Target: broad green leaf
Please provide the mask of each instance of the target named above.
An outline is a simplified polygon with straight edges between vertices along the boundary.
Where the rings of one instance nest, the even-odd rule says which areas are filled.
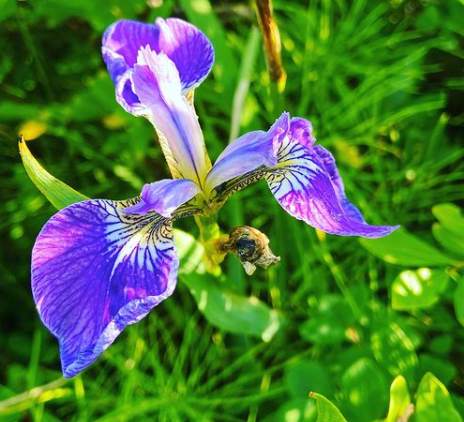
[[[377,362],[393,376],[404,375],[409,378],[413,379],[416,374],[418,363],[418,359],[413,342],[398,323],[386,318],[385,322],[377,326],[371,336],[371,341],[372,351]]]
[[[462,235],[456,233],[449,230],[439,223],[435,223],[432,227],[432,232],[436,240],[445,248],[451,252],[459,256],[464,256],[464,234]]]
[[[335,405],[322,395],[317,393],[311,392],[310,397],[315,399],[317,404],[317,411],[318,417],[316,422],[347,422],[342,414]]]
[[[458,285],[454,293],[454,299],[453,297],[454,304],[454,308],[457,320],[463,327],[464,325],[464,276],[458,281]]]
[[[448,230],[454,233],[464,236],[464,217],[461,209],[457,206],[453,204],[449,203],[445,203],[436,205],[432,208],[432,212],[442,225]]]
[[[390,401],[388,414],[385,422],[397,422],[401,416],[405,414],[410,404],[410,397],[406,381],[404,377],[400,375],[396,377],[392,384],[390,388]]]
[[[19,143],[19,149],[22,161],[28,175],[33,183],[52,204],[54,206],[58,209],[64,208],[74,203],[85,200],[89,198],[78,192],[48,173],[34,157],[31,153],[25,141],[22,138]]]
[[[457,411],[454,406],[450,396],[446,388],[432,373],[428,372],[422,379],[418,387],[415,410],[415,422],[462,422],[462,418]]]
[[[367,358],[361,358],[349,367],[342,376],[342,390],[346,399],[346,407],[353,419],[359,422],[370,422],[380,417],[385,414],[388,403],[388,385],[382,372],[379,366]]]
[[[317,416],[317,412],[316,405],[315,401],[310,399],[306,397],[305,399],[292,399],[284,402],[274,414],[271,420],[274,422],[316,422]]]
[[[308,360],[306,361],[301,361],[286,368],[285,373],[285,383],[291,395],[296,398],[306,397],[308,391],[317,391],[326,396],[331,396],[333,393],[333,388],[330,376],[325,367],[317,362]]]
[[[440,358],[428,353],[421,353],[419,357],[419,370],[420,376],[424,375],[428,372],[432,372],[438,378],[442,381],[445,386],[450,384],[450,383],[454,378],[456,376],[457,370],[453,363],[453,360],[446,358]]]
[[[398,310],[411,310],[429,308],[439,300],[439,296],[446,288],[449,278],[448,274],[442,270],[431,270],[428,268],[421,268],[415,271],[409,270],[401,272],[392,284],[392,308]]]
[[[452,349],[454,344],[454,339],[452,333],[446,333],[433,338],[429,344],[429,350],[434,354],[439,356],[442,355],[448,355]]]
[[[387,237],[376,239],[360,239],[361,245],[367,249],[371,253],[387,262],[398,265],[413,266],[442,266],[454,263],[454,260],[441,252],[439,250],[403,229],[399,229]]]
[[[276,311],[271,309],[257,298],[238,295],[229,291],[220,284],[219,280],[208,274],[191,273],[187,275],[180,275],[180,279],[187,285],[197,303],[199,309],[210,323],[229,332],[258,336],[265,341],[269,341],[278,330],[281,323],[279,315]]]
[[[340,295],[326,295],[321,298],[318,308],[318,314],[310,318],[300,326],[299,331],[302,338],[310,342],[318,344],[334,344],[342,342],[346,337],[345,333],[350,324],[354,321],[353,315],[345,299]]]
[[[434,206],[432,209],[433,214],[439,221],[439,223],[434,224],[432,228],[436,240],[443,246],[450,251],[460,256],[464,256],[464,218],[461,209],[456,205],[449,203],[445,203]]]

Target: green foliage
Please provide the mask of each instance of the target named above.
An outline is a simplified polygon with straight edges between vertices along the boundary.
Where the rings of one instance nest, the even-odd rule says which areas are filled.
[[[30,152],[25,141],[21,140],[19,143],[19,149],[25,169],[32,182],[51,203],[55,208],[60,209],[64,208],[74,203],[88,199],[87,197],[76,191],[47,172],[33,156]]]
[[[397,376],[393,382],[390,388],[390,401],[388,414],[385,422],[397,422],[400,417],[404,415],[407,410],[410,403],[410,397],[405,378],[402,376]]]
[[[0,420],[10,421],[233,422],[397,421],[400,416],[411,421],[460,421],[464,413],[462,364],[464,357],[464,220],[462,215],[464,170],[462,95],[464,91],[462,1],[273,0],[282,41],[283,60],[288,76],[285,94],[277,97],[270,86],[251,3],[243,1],[106,0],[100,1],[0,0],[0,237]],[[152,21],[156,16],[185,18],[202,28],[214,42],[217,60],[212,74],[195,93],[195,104],[213,161],[231,138],[251,130],[267,129],[283,110],[312,120],[318,142],[334,153],[350,199],[359,206],[368,221],[377,224],[401,224],[403,229],[384,239],[361,241],[322,234],[283,213],[262,182],[242,191],[222,208],[218,222],[225,233],[240,223],[255,226],[270,236],[272,250],[281,257],[280,265],[247,278],[237,260],[227,257],[221,277],[205,276],[193,220],[178,221],[175,234],[181,257],[180,281],[175,294],[139,323],[128,328],[92,368],[69,382],[61,378],[57,343],[40,323],[30,293],[30,252],[36,235],[55,210],[29,180],[18,152],[18,135],[22,133],[34,158],[22,147],[28,174],[58,209],[82,198],[57,179],[92,198],[124,199],[138,195],[143,183],[168,177],[168,171],[149,122],[126,114],[114,100],[114,87],[101,60],[100,41],[105,26],[120,18]],[[38,162],[58,179],[48,176]]]
[[[259,336],[265,341],[269,341],[274,335],[279,328],[280,322],[277,313],[264,304],[255,297],[245,297],[230,292],[218,285],[218,281],[213,279],[205,274],[192,274],[187,277],[180,278],[186,283],[193,295],[197,303],[199,309],[210,323],[229,332]]]
[[[315,399],[317,403],[317,409],[318,417],[316,422],[346,422],[346,420],[340,412],[328,399],[321,395],[317,393],[311,393],[311,397]]]
[[[398,230],[388,237],[376,239],[362,239],[361,244],[370,252],[387,262],[393,264],[407,266],[440,266],[453,263],[453,259],[447,256],[431,245],[404,230]]]
[[[412,414],[415,422],[436,422],[440,421],[447,422],[461,422],[462,418],[455,408],[448,392],[446,388],[431,372],[427,372],[420,381],[415,397],[415,405],[411,404],[411,401],[406,381],[403,376],[398,376],[391,385],[390,394],[390,402],[389,411],[387,417],[383,422],[408,421]]]
[[[393,282],[392,287],[392,308],[399,310],[411,310],[427,308],[436,303],[439,299],[439,295],[444,292],[447,286],[449,277],[443,270],[431,270],[427,268],[421,268],[412,272],[411,270],[402,271]]]
[[[438,219],[439,223],[435,223],[432,228],[435,238],[442,246],[458,256],[463,257],[464,255],[464,218],[460,209],[456,206],[452,204],[440,204],[433,207],[432,211],[435,217]]]
[[[464,326],[464,277],[460,277],[462,278],[458,281],[458,285],[455,291],[454,296],[454,307],[457,319],[462,326]]]
[[[325,295],[320,301],[317,314],[308,320],[300,326],[300,333],[301,337],[309,342],[316,344],[332,344],[341,343],[346,337],[345,333],[349,326],[354,321],[354,317],[348,305],[342,295]]]
[[[415,414],[415,422],[462,422],[462,418],[456,410],[446,388],[432,373],[428,372],[422,379],[419,385],[417,392]]]
[[[317,391],[325,395],[333,396],[333,384],[327,371],[323,366],[316,362],[308,360],[305,360],[289,366],[285,372],[285,383],[291,395],[296,398],[301,398],[302,392],[309,391]]]
[[[408,328],[404,322],[387,316],[384,320],[378,321],[371,335],[371,345],[373,354],[377,362],[392,376],[396,376],[401,374],[410,379],[415,379],[418,365],[418,359],[416,351],[417,346],[414,342],[412,334],[407,332]]]
[[[351,419],[365,422],[374,420],[381,416],[386,406],[387,400],[386,390],[387,384],[386,380],[379,367],[374,362],[367,358],[361,358],[351,365],[344,373],[342,377],[342,390],[345,396],[345,406],[347,413],[351,415]]]

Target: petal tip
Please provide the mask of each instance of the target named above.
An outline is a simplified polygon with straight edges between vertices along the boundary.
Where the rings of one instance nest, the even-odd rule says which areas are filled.
[[[373,239],[378,238],[385,237],[389,235],[400,228],[402,226],[400,225],[395,225],[393,226],[381,226],[382,230],[377,231],[372,233],[371,235],[366,235],[361,237],[371,238]],[[376,227],[379,228],[381,227]]]

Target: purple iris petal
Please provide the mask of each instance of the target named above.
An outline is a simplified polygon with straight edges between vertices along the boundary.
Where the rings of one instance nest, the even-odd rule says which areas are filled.
[[[131,79],[133,70],[131,69],[124,73],[121,77],[116,85],[116,100],[126,111],[135,115],[142,115],[146,111],[144,107],[140,102],[139,98],[134,92],[132,87],[132,83]]]
[[[312,134],[313,130],[313,127],[311,122],[305,119],[297,117],[291,119],[290,125],[290,129],[288,135],[290,139],[303,145],[309,149],[314,143],[315,139]]]
[[[163,53],[158,54],[146,47],[139,51],[137,64],[135,65],[131,79],[133,89],[146,110],[145,114],[156,128],[166,140],[173,159],[177,164],[177,169],[183,177],[193,180],[201,186],[206,174],[209,162],[206,155],[203,136],[197,116],[185,97],[181,93],[181,87],[178,72],[173,62]]]
[[[112,79],[117,86],[118,102],[131,114],[136,103],[131,86],[122,80],[124,76],[135,65],[140,48],[148,46],[157,53],[164,52],[174,63],[179,72],[183,94],[189,90],[196,87],[206,78],[214,62],[214,52],[211,42],[198,28],[182,20],[173,18],[165,20],[158,18],[154,24],[150,24],[128,20],[120,20],[109,27],[105,32],[102,43],[102,53]]]
[[[139,49],[148,45],[155,51],[159,51],[159,29],[157,25],[128,20],[120,20],[108,27],[103,36],[102,45],[102,53],[112,79],[116,84],[122,75],[136,63]]]
[[[140,202],[123,210],[124,213],[135,214],[145,214],[151,211],[155,211],[159,214],[167,218],[171,218],[173,212],[181,205],[193,198],[196,194],[200,192],[199,186],[190,180],[182,179],[171,180],[163,180],[144,185],[142,190]]]
[[[267,181],[272,192],[282,207],[294,217],[304,221],[314,227],[331,234],[360,236],[374,238],[387,235],[400,226],[372,226],[367,224],[359,210],[346,198],[343,183],[336,167],[335,160],[329,151],[320,146],[313,146],[315,140],[312,134],[312,124],[307,120],[300,118],[289,118],[289,114],[284,112],[268,132],[252,132],[243,136],[228,146],[217,160],[206,179],[206,188],[207,194],[225,182],[229,182],[226,186],[216,190],[212,198],[215,203],[220,203],[226,200],[231,194],[264,177]]]
[[[104,200],[89,200],[72,205],[58,212],[46,223],[36,241],[32,255],[32,288],[36,305],[43,322],[59,340],[63,373],[65,377],[72,377],[93,363],[98,357],[116,338],[125,327],[142,319],[152,308],[172,294],[176,284],[178,260],[173,241],[170,221],[155,213],[139,216],[122,214],[123,202]]]
[[[286,135],[289,129],[290,119],[288,113],[283,113],[280,117],[267,132],[261,131],[254,131],[242,136],[227,146],[218,158],[206,178],[206,191],[209,192],[222,183],[247,173],[261,166],[272,167],[277,164],[277,151],[283,139]]]
[[[190,89],[197,87],[208,75],[214,63],[214,50],[211,43],[204,33],[194,26],[180,19],[172,18],[165,20],[157,18],[155,24],[160,29],[159,44],[159,50],[155,52],[164,52],[174,63],[179,72],[184,94]]]
[[[316,145],[312,150],[318,157],[330,179],[339,203],[346,215],[351,219],[362,223],[366,223],[359,209],[352,204],[346,197],[345,192],[344,184],[338,171],[333,155],[326,149],[319,145]]]
[[[298,143],[287,137],[281,145],[278,155],[279,164],[265,176],[272,193],[283,208],[294,217],[304,221],[308,224],[327,233],[345,236],[360,236],[370,238],[375,238],[385,236],[396,230],[400,226],[373,226],[366,224],[360,212],[345,197],[343,186],[332,156],[324,148],[306,148],[302,143]]]

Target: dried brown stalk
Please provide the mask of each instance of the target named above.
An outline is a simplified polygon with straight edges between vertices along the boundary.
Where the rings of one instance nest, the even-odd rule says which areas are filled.
[[[286,73],[281,61],[281,42],[279,30],[273,16],[272,7],[270,0],[255,0],[257,18],[263,38],[264,50],[271,81],[275,83],[283,89],[286,81]]]

